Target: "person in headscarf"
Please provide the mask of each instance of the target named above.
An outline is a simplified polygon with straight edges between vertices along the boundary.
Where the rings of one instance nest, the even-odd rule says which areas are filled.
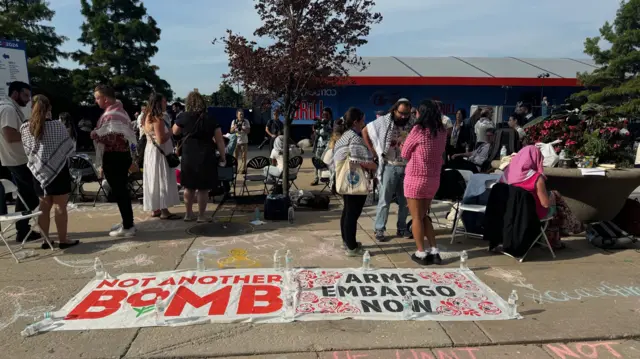
[[[284,135],[280,135],[276,137],[273,143],[273,148],[270,155],[270,160],[271,158],[273,164],[263,169],[265,177],[272,177],[276,179],[280,178],[283,172],[285,164],[283,155],[284,149]],[[302,151],[297,145],[291,145],[289,149],[289,158],[301,155]],[[297,169],[290,169],[289,175],[297,174]],[[292,143],[294,141],[289,141]]]
[[[510,163],[505,169],[500,181],[507,184],[521,188],[529,192],[533,195],[536,205],[536,213],[540,219],[552,218],[547,229],[547,236],[554,249],[561,249],[565,247],[560,238],[560,234],[567,235],[582,231],[582,225],[572,213],[560,195],[557,191],[548,191],[546,185],[546,176],[544,175],[543,160],[544,159],[540,149],[535,146],[531,145],[523,148],[513,157]]]

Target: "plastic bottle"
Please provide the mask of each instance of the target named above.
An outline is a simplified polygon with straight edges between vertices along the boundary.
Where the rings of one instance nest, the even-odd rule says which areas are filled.
[[[19,260],[20,260],[36,256],[36,252],[33,250],[25,250],[15,253],[16,258]]]
[[[254,220],[256,221],[260,221],[260,211],[256,206],[255,211],[255,216]]]
[[[21,336],[24,337],[28,337],[33,336],[37,334],[44,328],[52,324],[53,320],[48,318],[43,320],[29,325],[21,332]]]
[[[409,295],[408,293],[403,296],[402,301],[403,306],[402,317],[403,320],[411,320],[414,314],[413,307],[413,300],[410,294]]]
[[[517,305],[518,295],[516,290],[512,290],[512,291],[508,299],[508,305],[509,315],[514,317],[518,315],[517,309]]]
[[[197,268],[198,271],[204,271],[206,270],[204,260],[204,254],[202,250],[198,250],[196,258]]]
[[[469,269],[467,261],[468,261],[468,254],[466,250],[463,250],[460,254],[460,268],[461,270],[465,270]]]
[[[293,206],[290,206],[288,210],[288,220],[290,224],[292,224],[294,223],[295,215]]]
[[[156,325],[166,325],[166,321],[164,316],[165,310],[165,304],[162,299],[161,297],[157,297],[155,305],[155,315]]]
[[[503,145],[500,151],[500,159],[501,159],[507,156],[507,150],[506,146]]]
[[[285,256],[285,266],[286,270],[292,270],[293,268],[293,256],[290,250],[287,250]]]
[[[63,320],[65,317],[65,315],[59,312],[45,312],[43,316],[45,318],[43,319],[58,320]]]
[[[362,269],[365,271],[367,271],[371,269],[371,257],[369,252],[368,250],[364,252],[363,259]]]
[[[101,261],[98,257],[96,257],[94,263],[94,269],[96,273],[96,278],[99,279],[105,279],[107,275],[107,274]]]
[[[281,270],[282,268],[281,260],[281,255],[279,250],[277,250],[274,252],[273,261],[273,268],[277,271]]]
[[[564,149],[562,149],[559,155],[559,159],[562,160],[566,159],[566,153]]]

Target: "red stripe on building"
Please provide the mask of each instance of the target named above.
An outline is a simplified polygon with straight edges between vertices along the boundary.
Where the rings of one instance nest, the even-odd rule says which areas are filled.
[[[422,85],[445,86],[509,86],[538,87],[542,86],[549,87],[579,87],[581,86],[577,79],[573,78],[547,78],[543,79],[535,78],[504,78],[482,77],[350,77],[351,82],[356,85],[376,85],[397,86],[401,85],[416,86]]]

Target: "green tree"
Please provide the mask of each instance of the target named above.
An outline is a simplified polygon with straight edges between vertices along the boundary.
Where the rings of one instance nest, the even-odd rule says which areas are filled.
[[[260,46],[257,39],[253,41],[228,29],[226,37],[222,38],[229,61],[230,73],[224,76],[229,82],[242,84],[246,93],[256,98],[261,97],[268,101],[276,101],[280,103],[285,120],[284,125],[284,148],[288,148],[291,125],[296,108],[305,95],[311,91],[341,84],[348,80],[350,70],[364,70],[368,64],[357,55],[357,48],[368,43],[366,39],[372,26],[382,21],[381,14],[374,12],[375,1],[371,0],[254,0],[254,7],[262,23],[252,34],[269,45]],[[282,177],[289,178],[289,168],[285,165]],[[284,150],[283,157],[284,163],[288,163],[289,152]],[[283,193],[288,193],[288,181],[283,181]]]
[[[161,31],[153,17],[149,16],[143,4],[138,0],[81,0],[81,13],[86,18],[81,27],[82,33],[78,41],[90,48],[90,52],[78,51],[73,54],[73,58],[87,69],[86,76],[74,76],[74,84],[90,89],[98,83],[106,83],[111,85],[122,95],[123,100],[136,105],[145,101],[153,91],[160,92],[172,100],[173,92],[168,83],[157,75],[158,67],[151,64],[150,59],[159,51],[155,44],[159,41]]]
[[[222,82],[219,87],[218,91],[214,92],[211,96],[211,105],[217,107],[238,107],[242,105],[242,95],[236,92],[230,84],[226,82]]]
[[[611,109],[613,113],[625,116],[638,115],[640,111],[640,80],[637,75],[640,70],[640,0],[622,1],[613,24],[606,22],[600,29],[600,36],[585,39],[585,53],[591,56],[600,67],[591,73],[583,73],[578,75],[579,80],[588,88],[584,91],[573,95],[571,99],[586,108],[587,106],[600,105]],[[603,49],[600,45],[601,39],[609,43],[610,48]]]
[[[71,81],[72,71],[56,66],[59,58],[65,58],[69,55],[59,49],[67,38],[56,33],[54,27],[45,23],[50,22],[55,14],[49,7],[48,2],[41,0],[26,1],[22,0],[1,0],[0,5],[0,37],[8,39],[26,42],[26,51],[30,81],[35,93],[47,95],[55,105],[54,111],[71,111],[75,94]]]

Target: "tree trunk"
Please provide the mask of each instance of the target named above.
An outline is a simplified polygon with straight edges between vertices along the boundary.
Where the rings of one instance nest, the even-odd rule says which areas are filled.
[[[287,107],[287,111],[285,114],[284,132],[283,147],[284,147],[283,152],[283,158],[284,166],[282,175],[283,187],[283,194],[288,196],[289,186],[288,180],[289,176],[289,169],[288,165],[289,159],[289,151],[290,125],[291,122],[290,117],[289,110]]]

